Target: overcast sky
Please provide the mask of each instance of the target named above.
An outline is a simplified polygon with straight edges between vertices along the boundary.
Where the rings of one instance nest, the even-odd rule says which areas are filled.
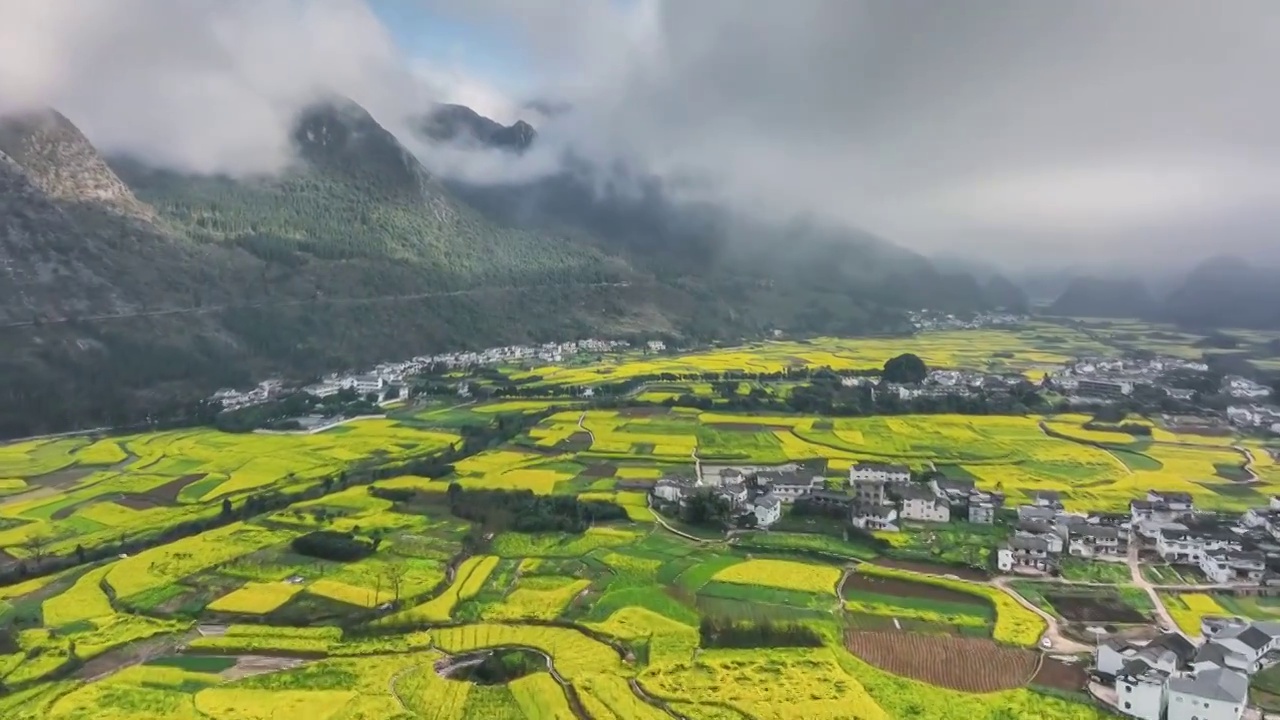
[[[555,121],[539,119],[548,149],[571,145],[591,155],[636,158],[663,174],[704,178],[709,188],[743,208],[774,215],[808,213],[858,226],[922,251],[993,256],[1014,263],[1088,259],[1170,263],[1227,250],[1280,254],[1280,101],[1273,79],[1280,64],[1280,5],[1274,0],[1065,0],[1061,2],[892,0],[536,0],[0,0],[0,105],[54,103],[105,148],[143,152],[154,161],[201,171],[272,171],[288,158],[282,129],[299,105],[324,88],[352,95],[392,129],[433,100],[465,102],[504,121],[514,120],[528,97],[569,98],[576,112]],[[515,167],[484,158],[485,174],[544,172],[555,153],[544,150]]]

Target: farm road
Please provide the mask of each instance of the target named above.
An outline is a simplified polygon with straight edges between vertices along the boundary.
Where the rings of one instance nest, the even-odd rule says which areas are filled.
[[[1069,654],[1091,652],[1092,647],[1067,638],[1061,634],[1057,618],[1041,609],[1017,593],[1009,584],[1011,578],[1001,577],[991,580],[992,584],[1007,593],[1021,605],[1034,613],[1046,622],[1046,630],[1043,636],[1050,641],[1052,651]]]
[[[1178,627],[1157,593],[1154,585],[1143,577],[1140,566],[1138,544],[1134,542],[1129,542],[1128,561],[1132,583],[1146,592],[1153,603],[1158,620],[1163,629],[1170,631],[1178,631]]]

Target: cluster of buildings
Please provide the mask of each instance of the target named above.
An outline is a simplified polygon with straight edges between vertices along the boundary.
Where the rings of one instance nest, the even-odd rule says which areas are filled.
[[[279,379],[267,380],[250,390],[222,389],[213,394],[208,400],[220,402],[224,409],[236,409],[264,403],[299,389],[322,398],[349,388],[364,396],[372,391],[383,395],[390,387],[404,387],[410,378],[434,367],[456,368],[535,361],[549,363],[561,362],[582,352],[597,353],[622,351],[631,347],[627,341],[588,339],[575,341],[546,343],[538,345],[515,345],[494,347],[478,351],[462,351],[414,357],[408,360],[380,363],[364,372],[332,374],[301,388],[289,388]],[[660,352],[667,348],[662,341],[650,341],[646,346],[649,351]]]
[[[1031,496],[1032,503],[1018,507],[1013,534],[996,549],[996,566],[1002,572],[1023,572],[1027,571],[1052,572],[1058,568],[1064,555],[1090,559],[1124,559],[1128,552],[1128,537],[1127,516],[1101,513],[1085,514],[1069,513],[1064,510],[1058,492],[1040,491]]]
[[[1133,394],[1135,388],[1142,386],[1161,388],[1171,396],[1186,399],[1191,398],[1191,391],[1162,386],[1161,379],[1166,374],[1177,371],[1196,372],[1208,372],[1208,364],[1180,358],[1160,356],[1140,359],[1128,358],[1082,358],[1066,364],[1063,368],[1049,374],[1049,380],[1057,388],[1081,398],[1110,399],[1122,398]]]
[[[840,493],[827,493],[823,475],[806,471],[802,466],[793,463],[765,468],[751,467],[713,468],[696,478],[674,477],[664,478],[656,482],[651,491],[656,500],[682,507],[696,494],[703,493],[722,498],[727,502],[732,514],[739,516],[754,515],[757,527],[768,527],[781,519],[783,504],[793,504],[799,498],[820,495],[840,496]]]
[[[1277,660],[1272,655],[1280,646],[1280,623],[1232,621],[1217,623],[1206,631],[1207,640],[1198,646],[1179,633],[1165,633],[1144,644],[1114,640],[1098,645],[1094,666],[1101,677],[1114,680],[1117,710],[1128,716],[1150,720],[1239,720],[1247,706],[1250,675]]]
[[[902,400],[924,397],[944,397],[948,396],[973,397],[982,393],[1001,392],[1026,381],[1026,377],[1018,373],[995,374],[957,370],[931,370],[923,383],[911,385],[891,383],[882,387],[878,376],[851,376],[841,378],[841,384],[846,387],[870,386],[873,390],[895,394]]]
[[[1028,320],[1027,316],[999,312],[981,313],[965,319],[959,318],[952,314],[942,313],[923,309],[909,312],[908,317],[914,328],[919,331],[926,331],[960,329],[977,329],[987,327],[1005,327],[1021,325]]]

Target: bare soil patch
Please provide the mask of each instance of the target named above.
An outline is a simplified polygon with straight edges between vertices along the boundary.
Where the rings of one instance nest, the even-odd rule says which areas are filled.
[[[896,578],[883,578],[865,575],[856,572],[850,573],[841,589],[842,597],[853,591],[871,592],[883,595],[924,599],[950,603],[971,605],[982,608],[990,607],[983,599],[975,595],[948,588]]]
[[[73,486],[80,480],[104,468],[101,467],[73,466],[41,475],[24,478],[29,485],[37,487],[46,487],[56,489],[63,489]]]
[[[586,467],[579,475],[580,477],[591,478],[606,478],[615,476],[617,468],[615,466],[602,464],[597,464]]]
[[[876,559],[876,564],[897,569],[908,570],[933,575],[953,575],[963,579],[982,582],[990,579],[989,574],[977,568],[947,565],[924,561],[888,558]]]
[[[172,506],[178,504],[179,495],[184,488],[202,480],[206,477],[207,473],[193,473],[184,475],[164,484],[151,489],[144,493],[137,494],[137,496],[146,498],[152,501]]]
[[[219,674],[222,678],[233,680],[280,671],[293,669],[304,665],[307,661],[302,658],[271,656],[246,655],[237,657],[235,665]]]
[[[1024,687],[1036,673],[1038,654],[1033,651],[1008,647],[985,639],[898,632],[870,632],[851,630],[845,634],[846,647],[855,655],[878,668],[897,675],[964,692],[984,693]]]
[[[1121,597],[1100,592],[1087,594],[1065,592],[1061,590],[1048,590],[1043,593],[1045,598],[1064,619],[1070,622],[1109,623],[1142,623],[1147,621],[1146,617],[1139,611],[1125,603]]]
[[[569,438],[557,444],[557,452],[577,452],[589,450],[592,443],[592,439],[590,434],[584,431],[574,432]]]
[[[135,510],[145,510],[165,506],[165,504],[144,495],[139,495],[125,494],[115,499],[116,504]]]
[[[1083,663],[1069,663],[1047,657],[1043,661],[1039,670],[1031,680],[1032,685],[1040,686],[1068,692],[1082,692],[1086,686],[1089,678]]]

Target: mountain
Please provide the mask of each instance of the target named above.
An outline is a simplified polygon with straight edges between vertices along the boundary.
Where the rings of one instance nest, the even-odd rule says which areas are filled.
[[[533,183],[470,188],[435,176],[363,108],[345,99],[330,99],[305,108],[290,131],[298,162],[278,176],[248,179],[184,174],[123,157],[105,159],[68,119],[52,111],[0,118],[0,329],[6,349],[0,357],[0,435],[15,436],[174,415],[215,389],[276,373],[298,378],[428,351],[593,336],[663,336],[730,340],[780,329],[795,333],[858,333],[903,330],[903,308],[975,309],[989,305],[982,289],[969,275],[939,272],[928,260],[864,233],[803,222],[768,224],[743,219],[719,207],[674,201],[660,180],[635,171],[629,178],[588,165]]]
[[[1194,267],[1167,297],[1159,313],[1160,317],[1183,326],[1208,329],[1233,328],[1280,329],[1280,269],[1260,266],[1236,257],[1218,256],[1207,260]]]
[[[1046,311],[1049,315],[1079,317],[1116,318],[1147,318],[1155,311],[1156,304],[1144,284],[1140,280],[1090,277],[1079,277],[1072,280]]]
[[[982,290],[985,298],[992,306],[1017,314],[1029,313],[1030,301],[1026,292],[1019,286],[1001,274],[993,274],[987,278]]]
[[[498,149],[518,153],[527,149],[534,141],[537,131],[522,119],[509,126],[505,126],[476,112],[469,107],[453,104],[440,104],[420,120],[416,129],[429,140]]]

